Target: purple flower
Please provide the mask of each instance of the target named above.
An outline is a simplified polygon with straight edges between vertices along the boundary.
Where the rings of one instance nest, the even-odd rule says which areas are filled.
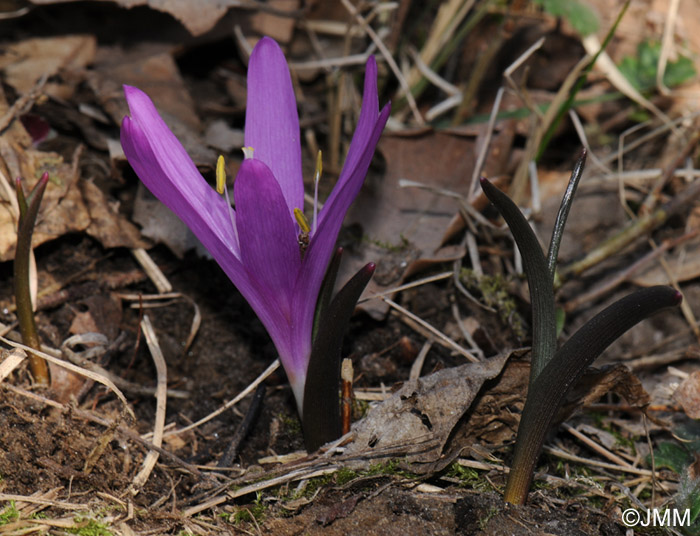
[[[294,216],[294,209],[303,209],[304,195],[301,160],[300,134],[296,103],[290,75],[283,53],[274,40],[264,37],[253,50],[248,67],[248,95],[245,128],[245,145],[253,149],[242,163],[234,184],[235,209],[205,181],[179,142],[163,121],[149,97],[137,88],[123,87],[131,115],[124,118],[121,129],[121,142],[129,163],[147,188],[184,221],[208,250],[252,307],[270,334],[290,381],[301,414],[303,406],[304,385],[312,344],[312,324],[319,291],[345,214],[361,188],[376,146],[389,115],[389,104],[379,112],[377,90],[377,69],[374,57],[367,60],[362,109],[344,166],[337,183],[309,234],[308,244],[303,252],[299,240],[301,230]]]

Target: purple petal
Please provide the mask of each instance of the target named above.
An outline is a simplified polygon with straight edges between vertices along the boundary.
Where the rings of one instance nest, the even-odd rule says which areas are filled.
[[[243,295],[251,303],[256,300],[257,294],[239,260],[236,234],[234,230],[226,201],[211,188],[199,173],[181,145],[162,120],[148,97],[138,89],[131,87],[124,87],[132,116],[124,118],[121,130],[121,143],[130,164],[143,183],[191,229]]]
[[[326,214],[326,218],[321,218],[316,232],[312,237],[304,257],[292,307],[306,324],[303,329],[311,329],[315,307],[315,299],[310,301],[309,296],[317,296],[338,236],[342,222],[350,205],[357,195],[363,183],[376,146],[390,113],[390,108],[387,104],[380,114],[372,131],[366,141],[363,152],[355,161],[354,168],[349,169],[346,164],[341,175],[346,175],[343,184],[336,186],[321,212]]]
[[[389,103],[379,113],[378,106],[376,61],[371,56],[367,62],[361,113],[341,175],[319,216],[318,227],[312,238],[302,263],[302,268],[295,292],[292,307],[305,324],[304,329],[312,330],[315,300],[310,300],[308,296],[317,296],[341,226],[348,208],[357,195],[363,183],[376,146],[390,113]],[[304,333],[300,328],[296,333]]]
[[[379,110],[377,86],[377,65],[374,56],[370,56],[367,61],[364,83],[363,98],[360,115],[341,174],[336,185],[327,202],[331,200],[337,191],[341,189],[352,173],[359,160],[363,156],[369,140],[375,130],[379,114]],[[323,210],[319,217],[323,219]]]
[[[290,216],[279,184],[269,168],[262,162],[254,158],[244,160],[234,183],[234,196],[237,209],[236,218],[241,248],[241,259],[250,276],[259,282],[285,310],[284,315],[290,317],[289,304],[290,298],[301,264],[301,257],[297,237],[295,224]]]
[[[266,328],[276,346],[297,398],[302,396],[307,363],[311,344],[309,327],[305,337],[293,337],[292,333],[300,324],[290,310],[290,294],[300,266],[300,255],[296,239],[296,229],[290,217],[280,187],[264,163],[245,160],[235,184],[236,199],[242,207],[233,217],[242,222],[245,245],[242,252],[238,246],[238,238],[226,201],[209,186],[198,171],[182,146],[165,124],[147,95],[136,88],[124,86],[131,115],[124,118],[121,130],[121,142],[130,165],[148,189],[185,222],[212,255],[254,310]],[[244,268],[241,258],[250,264]],[[293,339],[302,341],[293,346]]]
[[[125,86],[125,92],[131,115],[123,120],[121,132],[122,145],[128,161],[138,176],[150,191],[184,221],[221,265],[232,255],[238,256],[237,238],[234,230],[226,201],[207,184],[182,146],[158,114],[152,102],[146,94],[136,88]]]
[[[303,209],[304,198],[300,141],[300,133],[296,101],[289,70],[283,53],[277,43],[271,38],[265,37],[258,42],[250,57],[247,80],[247,104],[245,126],[245,145],[254,148],[254,158],[263,162],[269,167],[276,178],[282,190],[290,216],[295,208]]]

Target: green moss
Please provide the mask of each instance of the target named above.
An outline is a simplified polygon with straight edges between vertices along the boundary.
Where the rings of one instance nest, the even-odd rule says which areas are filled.
[[[481,531],[485,531],[491,518],[495,516],[500,510],[494,506],[492,506],[483,518],[479,520],[479,524]]]
[[[282,432],[292,435],[300,435],[302,432],[301,422],[296,416],[292,416],[287,414],[279,413],[277,417],[281,424],[283,428]]]
[[[366,400],[353,399],[353,404],[352,408],[353,420],[358,421],[365,417],[370,407],[370,402]]]
[[[486,491],[492,489],[491,484],[483,478],[482,478],[480,473],[475,469],[462,466],[457,462],[453,462],[446,470],[445,476],[450,477],[459,481],[459,486],[464,488],[477,490],[478,491]]]
[[[253,504],[245,507],[237,507],[233,513],[229,515],[228,521],[233,523],[235,525],[239,525],[245,523],[251,523],[254,521],[259,522],[264,518],[267,508],[263,501],[263,496],[262,492],[256,492],[256,498]]]
[[[107,526],[93,519],[89,518],[77,517],[73,519],[77,526],[67,529],[67,533],[74,534],[81,536],[113,536],[114,533],[107,528]]]
[[[19,512],[16,507],[15,501],[10,501],[0,513],[0,526],[16,521],[19,517]]]
[[[359,476],[375,476],[379,475],[396,476],[407,479],[413,479],[418,478],[418,475],[402,469],[400,467],[401,460],[397,459],[393,459],[388,461],[372,465],[365,471],[361,472]]]
[[[524,322],[517,310],[517,305],[515,299],[507,292],[508,281],[501,274],[493,275],[485,275],[477,276],[472,269],[463,268],[460,274],[460,278],[463,284],[471,290],[476,290],[480,292],[482,296],[482,300],[484,304],[496,310],[502,323],[510,327],[518,339],[523,339],[525,335]]]
[[[394,244],[376,239],[373,239],[365,235],[362,238],[363,241],[369,243],[378,247],[386,250],[392,253],[397,253],[401,252],[405,250],[409,247],[410,243],[403,235],[400,235],[400,241],[398,244]]]
[[[359,476],[357,472],[346,468],[340,468],[337,472],[333,474],[335,485],[341,486],[355,479]]]

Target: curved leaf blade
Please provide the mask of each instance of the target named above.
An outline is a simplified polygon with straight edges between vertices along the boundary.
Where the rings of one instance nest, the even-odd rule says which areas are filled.
[[[665,286],[656,286],[637,291],[616,302],[601,312],[582,327],[566,342],[532,384],[524,407],[517,435],[514,458],[505,491],[504,500],[516,504],[524,504],[532,480],[534,468],[549,428],[568,391],[580,378],[586,368],[613,342],[629,329],[646,318],[664,309],[680,304],[683,296],[675,289]]]

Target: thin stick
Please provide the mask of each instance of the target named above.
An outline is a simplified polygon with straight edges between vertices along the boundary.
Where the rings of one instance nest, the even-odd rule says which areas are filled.
[[[266,390],[266,385],[261,383],[257,387],[245,417],[236,430],[232,439],[226,451],[218,463],[218,467],[226,467],[230,466],[239,453],[241,444],[246,437],[257,420],[260,414],[261,409]]]
[[[172,292],[172,286],[166,277],[144,248],[135,248],[131,250],[134,257],[144,270],[157,289],[159,293],[167,293]]]
[[[694,181],[668,202],[654,211],[630,223],[617,233],[605,241],[590,252],[582,259],[566,266],[559,273],[562,282],[579,275],[613,255],[617,253],[640,237],[653,230],[667,221],[669,217],[675,214],[688,204],[695,200],[700,194],[700,181]]]
[[[344,358],[341,364],[341,412],[342,434],[344,436],[350,432],[352,417],[353,393],[353,381],[354,377],[352,361],[348,358]]]
[[[409,86],[390,52],[377,34],[355,7],[349,0],[341,0],[343,4],[350,14],[354,16],[358,23],[372,40],[374,42],[389,66],[402,88],[408,103],[412,111],[414,118],[419,125],[426,124],[421,115]]]
[[[147,344],[155,365],[157,374],[156,409],[152,443],[158,447],[162,447],[163,433],[165,421],[167,398],[167,366],[148,315],[144,315],[140,325],[144,334]],[[133,480],[130,489],[132,495],[138,494],[141,488],[147,481],[159,457],[159,453],[151,449],[146,456],[142,464],[142,468]]]
[[[621,466],[632,467],[630,464],[587,436],[566,423],[562,423],[562,427],[589,447],[602,456],[615,463]]]
[[[86,505],[84,504],[70,503],[61,501],[49,500],[35,497],[16,494],[0,493],[0,502],[5,502],[14,501],[17,503],[24,503],[35,504],[47,507],[54,507],[66,510],[76,510],[85,509]]]
[[[470,194],[470,198],[476,195],[478,188],[478,179],[480,176],[489,150],[492,137],[498,112],[499,112],[504,91],[504,87],[502,85],[498,90],[492,108],[488,123],[486,129],[486,133],[479,152],[467,190]]]
[[[213,412],[196,422],[184,427],[164,433],[164,437],[180,434],[200,426],[216,417],[235,405],[256,389],[258,385],[273,373],[280,365],[279,359],[276,359],[271,365],[237,396]]]
[[[440,341],[457,352],[462,355],[470,361],[475,363],[480,361],[477,357],[446,335],[416,315],[401,306],[389,298],[383,297],[382,299],[389,305],[397,311],[421,326],[433,335]]]
[[[369,56],[373,54],[377,48],[376,43],[371,43],[364,53],[346,56],[329,58],[299,62],[291,62],[289,65],[291,70],[299,71],[323,69],[346,67],[365,64]]]
[[[563,307],[566,312],[574,311],[583,305],[600,297],[611,292],[615,288],[629,279],[635,273],[659,256],[661,253],[697,236],[700,232],[700,230],[696,229],[680,237],[670,240],[666,240],[629,266],[620,272],[605,280],[587,292],[580,294],[571,300],[565,303]]]
[[[59,366],[91,379],[104,385],[114,393],[124,405],[131,417],[135,419],[135,416],[123,394],[110,379],[101,375],[77,366],[73,364],[22,344],[14,342],[4,337],[0,336],[0,341],[14,348],[20,348],[26,352],[32,352],[46,360]]]

